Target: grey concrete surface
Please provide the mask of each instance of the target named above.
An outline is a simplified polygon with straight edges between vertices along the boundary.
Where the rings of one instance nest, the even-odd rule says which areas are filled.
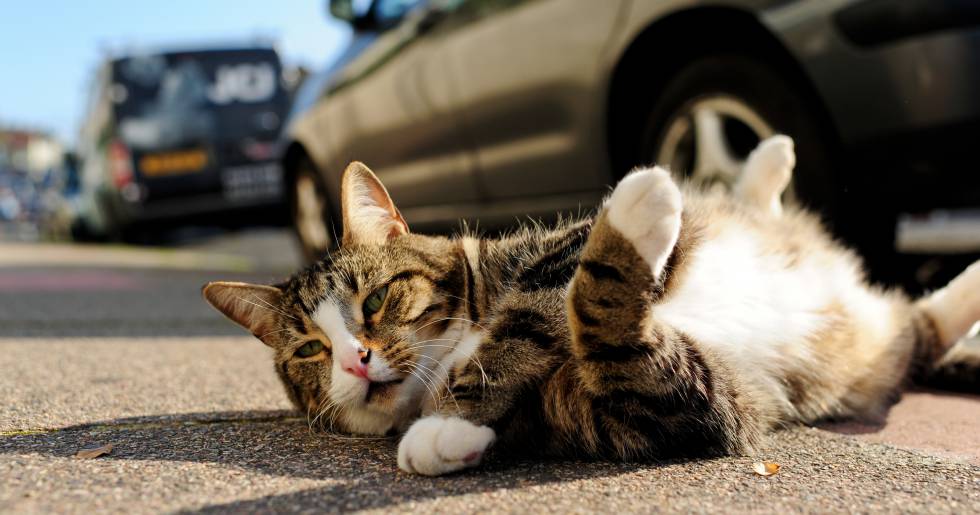
[[[22,338],[0,338],[0,399],[4,400],[0,413],[0,431],[54,429],[106,420],[152,416],[157,418],[170,414],[281,410],[291,408],[272,369],[272,361],[265,346],[253,338],[240,336],[188,337],[127,337]]]
[[[199,287],[205,280],[221,278],[271,282],[283,276],[282,269],[214,265],[204,272],[154,257],[155,250],[105,249],[140,254],[126,258],[139,265],[115,266],[95,248],[85,261],[73,248],[61,248],[62,258],[4,264],[4,246],[0,244],[0,513],[182,512],[338,512],[342,511],[483,513],[526,512],[905,512],[960,513],[980,512],[980,397],[921,391],[905,397],[881,425],[839,424],[820,429],[796,427],[776,433],[757,456],[683,462],[626,464],[528,460],[495,452],[481,469],[450,477],[422,478],[399,473],[395,464],[396,440],[352,438],[309,432],[305,416],[290,412],[263,345],[219,317],[200,300]],[[112,453],[89,461],[72,458],[79,449],[113,443]],[[781,472],[765,479],[752,473],[752,463],[762,460],[781,463]]]

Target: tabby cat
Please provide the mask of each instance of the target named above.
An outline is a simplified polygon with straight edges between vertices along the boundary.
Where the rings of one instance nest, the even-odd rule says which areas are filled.
[[[764,141],[751,155],[732,195],[676,184],[662,168],[636,170],[621,180],[594,218],[562,221],[552,228],[527,227],[500,238],[413,235],[376,176],[361,163],[351,163],[342,179],[343,239],[339,249],[276,287],[214,281],[203,288],[208,302],[272,348],[277,371],[292,402],[319,425],[334,431],[379,435],[403,433],[398,450],[398,466],[408,472],[435,476],[477,465],[491,443],[552,455],[629,459],[750,453],[769,429],[788,423],[880,414],[907,380],[929,369],[980,320],[980,263],[974,265],[943,289],[918,301],[865,283],[859,258],[833,241],[812,215],[779,203],[795,162],[792,140],[779,136]]]

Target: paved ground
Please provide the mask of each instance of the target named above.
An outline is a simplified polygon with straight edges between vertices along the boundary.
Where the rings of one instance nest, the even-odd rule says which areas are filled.
[[[214,278],[274,281],[286,275],[295,255],[288,239],[274,234],[255,241],[246,236],[208,240],[177,251],[0,245],[0,512],[288,511],[590,512],[717,511],[980,512],[980,397],[924,392],[908,395],[880,425],[840,424],[823,429],[793,428],[776,434],[759,456],[691,462],[628,464],[523,461],[516,457],[492,456],[486,469],[434,480],[399,474],[395,465],[395,439],[355,439],[310,433],[304,419],[290,413],[263,346],[211,312],[199,297],[200,284]],[[79,449],[112,443],[112,453],[89,461],[72,458]],[[779,474],[765,479],[751,473],[757,459],[782,463]],[[271,259],[249,255],[260,247]]]

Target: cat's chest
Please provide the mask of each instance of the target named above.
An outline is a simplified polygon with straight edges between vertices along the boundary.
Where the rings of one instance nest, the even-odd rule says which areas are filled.
[[[825,310],[853,280],[851,270],[825,261],[803,259],[791,266],[781,256],[768,252],[758,237],[750,233],[732,231],[705,242],[696,250],[683,273],[682,280],[676,282],[662,303],[652,307],[653,316],[701,342],[728,355],[760,363],[806,352],[804,343],[824,322]]]

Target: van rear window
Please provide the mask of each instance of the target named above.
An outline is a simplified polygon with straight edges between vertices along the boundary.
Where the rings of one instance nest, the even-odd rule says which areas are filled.
[[[114,105],[120,135],[130,146],[148,148],[178,146],[185,140],[212,139],[217,132],[223,136],[246,135],[277,130],[286,105],[286,96],[281,80],[281,67],[277,55],[272,50],[226,50],[218,51],[153,54],[118,59],[113,65],[113,80],[108,93]]]

